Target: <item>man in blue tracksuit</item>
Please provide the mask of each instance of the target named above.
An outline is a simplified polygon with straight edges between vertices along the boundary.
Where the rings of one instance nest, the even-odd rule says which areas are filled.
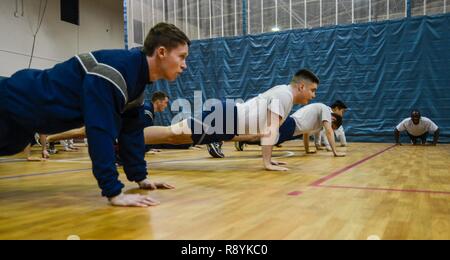
[[[161,91],[156,92],[152,94],[151,102],[145,102],[144,107],[145,118],[144,121],[144,127],[149,127],[154,125],[155,113],[156,112],[164,112],[167,107],[168,107],[169,103],[169,96],[165,93]]]
[[[149,127],[154,125],[155,112],[163,112],[167,107],[169,103],[169,98],[167,94],[163,92],[158,91],[153,94],[152,97],[151,103],[145,102],[143,106],[144,115],[143,118],[143,128]],[[116,153],[116,163],[121,166],[123,165],[123,161],[121,155],[120,149],[120,145],[117,145],[115,149]],[[149,145],[145,145],[145,153],[149,152],[153,147]]]
[[[144,124],[143,120],[144,114],[143,103],[145,86],[159,79],[173,80],[186,69],[186,59],[190,42],[187,36],[173,25],[161,23],[150,30],[142,50],[105,50],[79,55],[48,70],[22,70],[0,83],[0,156],[16,154],[28,146],[36,132],[44,134],[54,134],[85,126],[89,144],[89,152],[93,165],[93,172],[102,191],[102,195],[108,198],[114,206],[151,206],[159,203],[146,196],[122,194],[123,185],[118,179],[118,174],[115,164],[114,144],[117,139],[121,148],[120,152],[127,177],[130,181],[137,182],[142,189],[173,188],[165,183],[152,183],[147,178],[146,163],[144,159],[145,149],[143,133]]]
[[[145,128],[154,126],[155,112],[162,112],[168,107],[169,101],[169,96],[163,92],[159,91],[152,94],[151,104],[145,103],[144,106],[145,115],[144,124]],[[152,149],[156,150],[161,149],[188,149],[192,146],[190,144],[182,145],[158,144],[160,145],[146,145],[146,152],[152,151]]]

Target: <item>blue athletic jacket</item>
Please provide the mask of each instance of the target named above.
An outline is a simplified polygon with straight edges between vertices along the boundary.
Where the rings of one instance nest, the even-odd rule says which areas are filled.
[[[144,127],[149,127],[154,126],[154,118],[155,116],[154,107],[152,103],[147,103],[147,101],[144,105],[144,111],[145,115],[144,120]]]
[[[0,111],[6,111],[11,119],[32,132],[36,132],[44,134],[54,134],[77,128],[85,125],[89,144],[89,152],[93,165],[93,172],[102,191],[102,195],[108,197],[119,195],[124,186],[118,179],[118,174],[115,164],[114,144],[117,139],[121,148],[120,154],[124,164],[124,169],[129,180],[138,182],[144,180],[147,175],[146,163],[144,159],[145,149],[143,132],[144,124],[144,90],[149,81],[149,69],[145,54],[136,48],[132,50],[105,50],[79,55],[48,70],[33,70],[29,69],[20,71],[1,83],[0,100]]]

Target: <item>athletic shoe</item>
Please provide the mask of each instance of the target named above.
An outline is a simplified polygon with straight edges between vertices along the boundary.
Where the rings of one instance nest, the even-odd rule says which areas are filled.
[[[235,149],[238,151],[244,151],[246,144],[243,142],[235,142]]]
[[[51,143],[49,143],[47,151],[50,153],[48,154],[54,155],[52,154],[57,154],[58,152],[58,151],[55,146],[55,143],[53,142]]]
[[[212,143],[207,145],[207,148],[210,155],[215,158],[224,158],[225,156],[222,150],[222,147],[223,143]]]

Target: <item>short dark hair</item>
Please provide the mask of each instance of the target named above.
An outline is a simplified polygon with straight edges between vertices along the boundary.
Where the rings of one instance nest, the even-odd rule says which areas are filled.
[[[165,23],[159,23],[151,29],[146,37],[144,44],[143,51],[147,56],[152,56],[157,48],[164,47],[170,50],[177,47],[182,44],[187,44],[189,47],[191,44],[191,42],[185,33],[175,26],[176,25]]]
[[[320,84],[320,81],[318,77],[312,72],[306,69],[300,69],[295,75],[292,80],[292,83],[298,83],[303,80],[309,81],[313,83]]]
[[[348,108],[345,104],[345,103],[340,100],[335,101],[337,102],[333,102],[335,103],[331,105],[332,110],[333,109],[335,108],[342,109],[348,109]]]
[[[411,117],[414,116],[412,115],[417,113],[419,116],[420,118],[421,116],[421,112],[417,109],[413,109],[411,113]]]
[[[337,128],[341,127],[343,123],[343,119],[342,116],[338,115],[340,114],[332,113],[332,116],[335,117],[336,120],[333,123],[336,127]]]
[[[153,93],[152,98],[152,103],[157,101],[164,100],[167,98],[169,98],[170,99],[168,95],[164,92],[160,91]]]

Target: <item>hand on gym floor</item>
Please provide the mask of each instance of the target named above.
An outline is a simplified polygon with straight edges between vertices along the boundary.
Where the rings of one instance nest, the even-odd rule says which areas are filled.
[[[316,150],[319,151],[325,150],[326,149],[318,145],[316,145]]]
[[[47,159],[38,157],[33,157],[29,156],[31,157],[27,157],[27,161],[30,162],[42,162],[47,161]]]
[[[287,163],[283,162],[275,161],[270,162],[273,164],[271,165],[279,166],[283,165],[287,165]]]
[[[48,151],[47,150],[43,150],[42,153],[42,158],[45,159],[45,160],[50,158],[50,155]]]
[[[276,165],[275,166],[273,161],[270,165],[267,165],[265,166],[266,170],[271,171],[287,171],[290,169]]]
[[[338,157],[346,157],[346,154],[344,153],[337,153],[333,156]]]
[[[109,198],[110,203],[114,206],[127,207],[146,207],[155,206],[160,204],[161,203],[147,196],[145,196],[137,194],[121,194],[117,196],[112,198]]]
[[[175,187],[166,183],[164,183],[152,182],[147,179],[138,183],[140,188],[140,189],[149,190],[166,189],[175,189]]]

